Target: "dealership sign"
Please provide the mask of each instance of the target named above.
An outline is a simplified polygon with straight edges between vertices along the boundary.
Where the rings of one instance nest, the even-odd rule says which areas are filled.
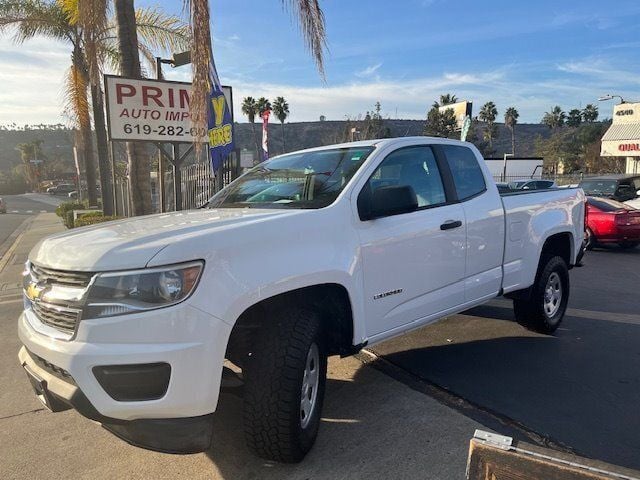
[[[107,111],[107,125],[110,140],[165,142],[181,142],[208,141],[208,133],[206,127],[200,131],[191,124],[189,101],[191,93],[191,83],[133,79],[109,75],[105,75],[105,84]],[[230,87],[222,86],[227,104],[232,108],[232,95]]]

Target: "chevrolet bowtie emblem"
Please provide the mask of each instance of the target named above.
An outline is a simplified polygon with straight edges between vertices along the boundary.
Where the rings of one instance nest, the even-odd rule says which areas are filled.
[[[36,283],[30,283],[27,288],[25,293],[28,298],[32,301],[38,300],[44,290],[44,286]]]

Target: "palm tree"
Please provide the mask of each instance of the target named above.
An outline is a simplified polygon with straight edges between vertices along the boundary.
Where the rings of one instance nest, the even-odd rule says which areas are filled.
[[[579,109],[571,109],[568,113],[566,122],[568,126],[573,127],[578,127],[582,122],[582,111]]]
[[[439,101],[437,100],[433,102],[432,108],[437,108],[448,105],[453,104],[458,102],[458,98],[453,94],[448,93],[446,94],[441,94],[439,98]]]
[[[197,127],[203,128],[206,124],[206,116],[208,85],[208,72],[211,50],[211,42],[209,26],[210,22],[209,0],[186,0],[189,5],[190,16],[192,31],[192,44],[191,48],[192,56],[193,80],[192,95],[190,104],[192,120]],[[284,7],[289,9],[296,18],[306,46],[314,58],[320,76],[324,79],[324,55],[327,47],[324,15],[320,7],[320,0],[280,0]]]
[[[72,47],[72,66],[67,76],[65,93],[67,114],[73,119],[80,133],[78,137],[87,179],[89,203],[97,204],[88,94],[87,90],[90,86],[103,197],[103,206],[107,214],[111,203],[108,198],[111,191],[109,187],[110,168],[104,119],[104,102],[100,79],[105,64],[116,70],[119,62],[115,20],[107,17],[107,0],[59,0],[55,1],[27,0],[0,0],[0,31],[11,26],[18,27],[13,39],[19,42],[38,36],[69,42]],[[174,46],[184,49],[189,43],[188,27],[176,17],[169,16],[156,9],[138,9],[135,15],[143,43],[137,46],[147,59],[153,49],[167,50]]]
[[[491,100],[483,105],[479,113],[479,119],[487,124],[486,128],[483,134],[484,139],[489,142],[489,146],[491,149],[492,145],[493,139],[497,137],[497,129],[495,125],[495,121],[497,117],[498,113],[496,105]]]
[[[505,126],[509,129],[511,134],[512,148],[512,155],[515,155],[515,127],[518,121],[519,113],[515,107],[508,107],[505,112],[504,118],[505,122]]]
[[[289,109],[289,105],[285,99],[285,98],[280,96],[276,98],[273,104],[273,110],[276,117],[281,123],[282,135],[282,148],[283,154],[286,150],[285,137],[284,123],[290,112]]]
[[[94,123],[96,134],[98,158],[104,213],[110,215],[114,214],[111,184],[112,173],[109,158],[107,134],[104,113],[104,94],[101,84],[101,75],[106,63],[114,70],[119,71],[119,54],[117,49],[116,26],[114,20],[108,16],[107,0],[59,0],[71,21],[82,28],[86,61],[88,66]],[[166,14],[155,8],[136,9],[136,27],[141,40],[138,44],[138,48],[152,70],[157,65],[152,50],[169,51],[173,49],[181,50],[187,48],[189,41],[188,26],[174,16]]]
[[[249,96],[244,98],[242,103],[241,108],[242,113],[246,115],[251,125],[252,135],[257,157],[257,158],[261,157],[258,148],[255,131],[255,117],[258,112],[256,101],[254,98]]]
[[[550,112],[545,112],[543,117],[541,123],[547,126],[551,129],[554,130],[564,125],[566,118],[566,114],[560,106],[556,105]]]
[[[598,107],[592,104],[587,104],[583,110],[582,112],[582,116],[585,122],[590,123],[592,123],[596,121],[598,117]]]
[[[14,26],[13,40],[18,43],[40,36],[70,43],[72,47],[71,66],[67,75],[65,89],[66,111],[73,120],[80,133],[80,145],[87,184],[89,204],[97,205],[96,185],[90,117],[87,95],[88,71],[83,51],[81,27],[71,22],[67,14],[58,2],[45,2],[38,0],[0,0],[0,34]]]
[[[262,117],[263,113],[268,112],[266,111],[270,112],[273,110],[272,107],[271,103],[268,99],[264,97],[260,97],[256,102],[257,110],[260,117]]]

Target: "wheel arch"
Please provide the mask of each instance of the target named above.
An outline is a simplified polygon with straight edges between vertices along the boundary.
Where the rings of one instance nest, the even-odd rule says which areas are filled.
[[[344,356],[355,353],[360,349],[361,345],[354,345],[354,316],[352,303],[348,290],[344,285],[337,283],[322,283],[298,288],[268,297],[246,308],[239,316],[232,329],[228,343],[226,357],[234,363],[241,367],[243,357],[251,351],[251,344],[264,322],[273,321],[273,313],[282,308],[310,308],[320,313],[326,335],[328,355],[338,354]]]

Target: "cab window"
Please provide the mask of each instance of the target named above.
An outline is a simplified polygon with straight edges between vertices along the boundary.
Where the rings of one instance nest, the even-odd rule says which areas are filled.
[[[379,188],[389,186],[411,186],[416,194],[419,208],[429,207],[446,203],[446,199],[444,187],[433,151],[429,146],[414,146],[397,150],[389,154],[378,167],[370,178],[365,188],[374,191]]]
[[[458,198],[458,200],[463,201],[486,191],[486,186],[483,173],[479,165],[476,157],[472,150],[464,146],[452,145],[442,145],[452,175]]]

